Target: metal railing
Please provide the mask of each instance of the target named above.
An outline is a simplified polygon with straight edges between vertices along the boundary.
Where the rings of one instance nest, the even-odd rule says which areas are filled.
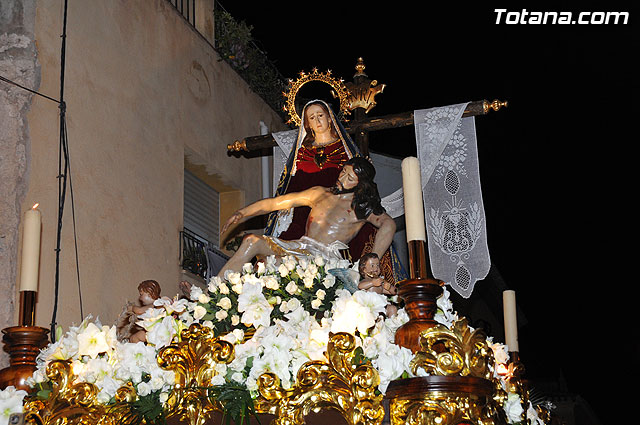
[[[196,27],[195,20],[195,6],[196,0],[167,0],[171,5],[175,7],[178,12],[182,15],[187,22],[195,28]]]
[[[181,259],[180,262],[183,269],[192,273],[205,279],[207,278],[208,263],[207,258],[207,249],[209,245],[209,242],[203,242],[207,239],[205,239],[185,228],[180,234]]]
[[[273,62],[267,57],[267,53],[260,47],[251,35],[252,26],[248,25],[244,21],[239,22],[225,10],[221,4],[216,1],[214,11],[215,27],[215,49],[221,56],[247,83],[253,91],[257,94],[277,113],[286,121],[288,119],[283,109],[284,103],[283,92],[287,89],[288,81],[280,72]]]
[[[216,246],[205,238],[186,228],[180,232],[180,250],[181,254],[180,263],[182,268],[187,271],[206,280],[212,276],[217,274],[221,267],[225,264],[229,257],[221,252]]]

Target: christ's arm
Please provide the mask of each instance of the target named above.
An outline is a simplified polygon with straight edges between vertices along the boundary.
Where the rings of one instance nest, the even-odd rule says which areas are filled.
[[[273,211],[283,210],[300,206],[312,206],[315,200],[321,195],[327,191],[324,187],[316,186],[300,192],[295,192],[271,198],[266,198],[255,202],[238,210],[227,220],[222,229],[222,233],[225,233],[230,226],[238,222],[244,218],[249,217],[257,216],[269,213]]]
[[[374,244],[372,248],[372,252],[376,253],[380,259],[391,245],[396,230],[396,226],[394,221],[388,214],[384,213],[380,215],[371,214],[366,220],[378,228],[375,237]]]

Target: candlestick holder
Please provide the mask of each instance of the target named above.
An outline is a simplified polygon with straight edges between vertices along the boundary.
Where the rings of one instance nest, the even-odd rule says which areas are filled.
[[[428,274],[425,242],[418,240],[408,241],[410,278],[398,283],[398,295],[405,301],[405,308],[410,320],[398,329],[395,336],[395,344],[411,349],[414,354],[419,351],[419,339],[421,332],[437,325],[434,317],[437,310],[436,299],[442,294],[444,282],[435,279]]]
[[[36,369],[36,358],[42,348],[47,345],[49,329],[34,326],[35,318],[36,292],[28,290],[20,291],[19,325],[3,329],[4,350],[10,354],[10,366],[0,371],[0,388],[4,389],[8,386],[13,386],[17,389],[30,391],[30,387],[25,382],[31,376]]]
[[[33,326],[16,326],[3,329],[3,341],[5,345],[4,349],[9,353],[10,359],[10,366],[0,370],[0,390],[10,386],[27,391],[32,390],[26,383],[27,378],[31,377],[36,368],[36,358],[42,348],[46,346],[48,342],[48,336],[49,330],[44,328]]]

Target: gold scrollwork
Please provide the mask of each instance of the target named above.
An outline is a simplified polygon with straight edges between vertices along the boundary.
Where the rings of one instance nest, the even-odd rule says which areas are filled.
[[[411,362],[412,373],[417,374],[420,368],[424,369],[428,374],[446,376],[472,376],[487,379],[492,379],[495,362],[492,351],[487,342],[485,332],[480,328],[473,331],[469,328],[466,319],[462,318],[453,323],[452,330],[441,324],[422,332],[419,341],[420,349]]]
[[[312,411],[316,412],[324,408],[332,408],[340,412],[348,424],[380,424],[384,416],[384,410],[382,404],[382,395],[375,393],[379,383],[379,374],[370,364],[354,365],[353,361],[356,347],[355,336],[345,333],[331,334],[327,349],[328,362],[316,361],[307,362],[299,369],[296,382],[291,389],[283,389],[277,376],[271,373],[262,374],[258,381],[260,395],[256,401],[256,409],[261,412],[276,415],[273,425],[287,425],[304,424],[304,417]]]
[[[182,331],[179,343],[161,349],[158,355],[158,363],[163,369],[175,371],[175,386],[167,401],[165,412],[167,417],[172,416],[178,416],[184,420],[188,420],[191,425],[203,425],[212,415],[216,411],[222,411],[221,403],[209,397],[208,389],[216,374],[215,363],[230,363],[234,358],[233,344],[215,337],[212,329],[196,323]]]
[[[290,79],[287,91],[282,93],[287,98],[283,108],[289,115],[290,119],[287,123],[293,123],[299,127],[301,123],[301,118],[297,112],[295,103],[296,97],[299,91],[305,84],[316,81],[328,84],[333,89],[332,93],[334,97],[338,98],[341,112],[345,116],[350,114],[349,103],[349,98],[350,94],[345,85],[342,79],[336,79],[331,76],[331,71],[329,70],[323,73],[314,68],[311,73],[300,72],[298,79],[294,81]]]
[[[410,399],[394,400],[391,404],[390,416],[392,425],[456,425],[460,423],[470,423],[480,425],[491,425],[495,423],[496,414],[492,404],[484,397],[477,397],[472,394],[466,394],[442,392],[426,394],[422,399]]]
[[[33,399],[26,399],[24,405],[25,423],[41,425],[92,425],[131,424],[127,410],[117,409],[103,405],[96,399],[100,389],[93,384],[84,382],[73,384],[74,376],[70,361],[52,361],[47,367],[46,373],[52,384],[52,390],[47,400]],[[123,389],[118,396],[126,398],[127,390]]]

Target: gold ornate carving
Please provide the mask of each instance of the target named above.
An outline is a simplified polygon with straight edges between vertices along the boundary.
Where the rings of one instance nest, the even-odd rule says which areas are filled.
[[[509,102],[505,101],[500,101],[496,99],[491,102],[484,101],[483,104],[483,110],[486,115],[491,109],[495,111],[497,111],[503,107],[507,107]]]
[[[386,86],[385,84],[378,84],[377,80],[368,80],[364,71],[365,67],[363,59],[359,58],[356,67],[357,72],[354,77],[359,77],[362,81],[358,83],[347,83],[346,86],[349,92],[348,101],[348,108],[352,110],[359,108],[365,109],[365,113],[367,113],[376,106],[375,96],[383,91]]]
[[[277,376],[271,373],[263,374],[258,381],[260,395],[256,401],[256,410],[276,415],[273,425],[287,425],[304,424],[304,417],[311,411],[317,412],[323,408],[332,408],[338,410],[349,424],[380,424],[384,415],[381,395],[376,395],[376,390],[379,383],[379,375],[371,365],[366,363],[358,366],[353,364],[356,346],[355,336],[345,333],[332,334],[327,349],[328,362],[316,361],[309,361],[299,369],[295,385],[289,389],[283,389]]]
[[[216,374],[215,363],[230,363],[234,358],[234,352],[233,345],[225,341],[215,338],[212,329],[193,323],[189,328],[182,331],[181,342],[161,349],[158,355],[158,364],[164,369],[174,371],[176,380],[174,390],[167,401],[166,416],[178,416],[184,420],[188,420],[191,425],[203,425],[212,415],[214,411],[223,411],[220,403],[209,396],[208,388],[212,386],[211,382]]]
[[[135,389],[129,385],[119,389],[116,394],[116,404],[107,406],[101,403],[96,399],[100,389],[93,384],[84,382],[73,384],[74,376],[70,361],[52,361],[48,366],[46,372],[52,384],[52,390],[47,400],[33,399],[26,399],[24,405],[25,423],[41,425],[80,425],[91,424],[110,425],[121,424],[125,425],[136,423],[138,418],[131,411],[126,402],[136,398]]]
[[[233,144],[228,144],[227,146],[227,150],[233,152],[248,151],[245,140],[240,141],[236,140]]]
[[[331,76],[331,71],[329,70],[324,73],[318,72],[317,68],[314,68],[311,73],[300,72],[298,79],[294,81],[290,79],[287,91],[282,93],[286,97],[286,102],[283,108],[289,115],[290,119],[287,123],[293,123],[297,126],[301,126],[301,118],[296,110],[295,101],[299,90],[306,84],[314,81],[326,83],[332,88],[332,95],[339,100],[340,110],[344,116],[350,114],[348,98],[349,93],[342,79],[336,79]]]
[[[429,375],[454,376],[472,376],[487,379],[492,379],[495,362],[492,349],[488,346],[486,333],[480,328],[473,331],[469,328],[466,319],[462,318],[453,323],[452,330],[441,324],[422,332],[419,339],[420,350],[415,356],[411,363],[412,372],[417,375],[420,368],[424,369]]]
[[[479,397],[473,394],[450,392],[435,392],[425,394],[423,398],[394,400],[391,404],[390,415],[392,425],[456,425],[460,423],[469,423],[481,425],[494,425],[495,410],[485,397]]]

